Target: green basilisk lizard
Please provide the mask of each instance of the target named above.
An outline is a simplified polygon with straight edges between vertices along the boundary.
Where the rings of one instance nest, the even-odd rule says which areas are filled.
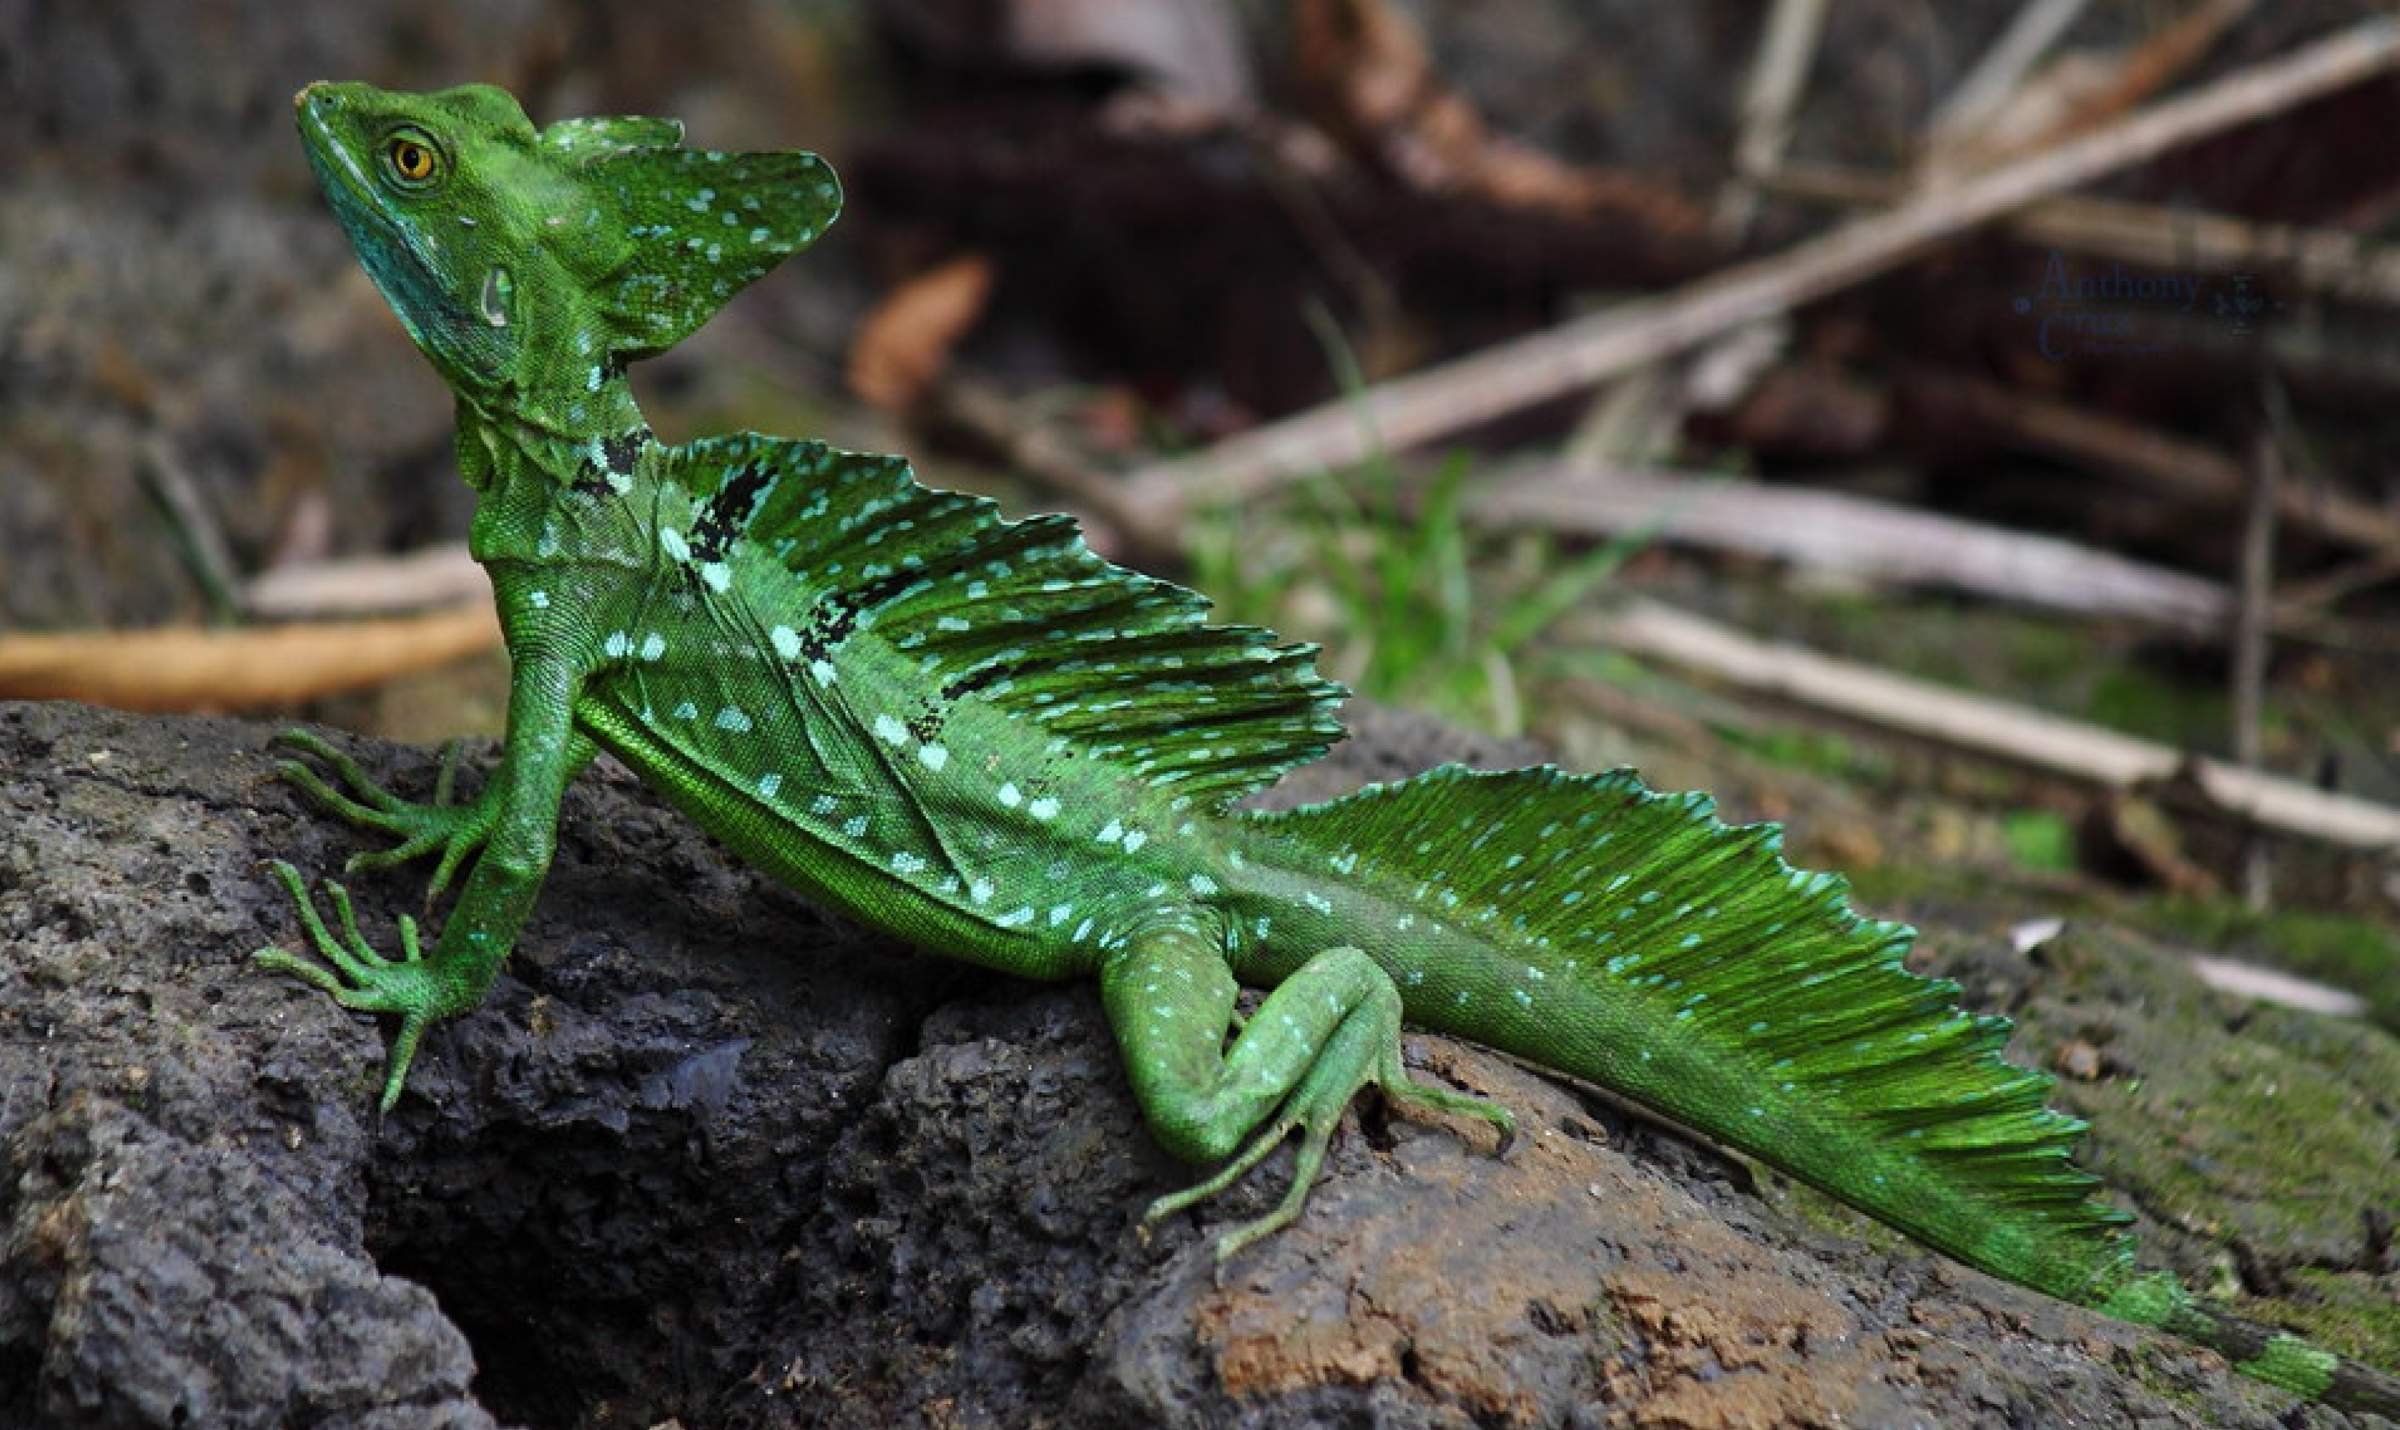
[[[1343,1108],[1368,1083],[1399,1103],[1513,1124],[1503,1108],[1411,1079],[1399,1059],[1403,1018],[1590,1080],[1776,1167],[1973,1266],[2075,1303],[2215,1346],[2254,1376],[2327,1401],[2400,1413],[2394,1379],[2210,1309],[2166,1274],[2136,1271],[2124,1222],[2068,1158],[2082,1125],[2044,1107],[2049,1078],[2001,1060],[2008,1021],[1959,1012],[1955,987],[1904,970],[1909,929],[1855,917],[1840,879],[1787,867],[1773,826],[1724,827],[1703,795],[1655,795],[1628,774],[1443,770],[1285,814],[1242,813],[1232,803],[1339,739],[1338,688],[1265,630],[1207,624],[1201,597],[1099,560],[1062,517],[1003,522],[988,501],[919,486],[904,460],[749,433],[664,446],[644,424],[625,367],[669,348],[834,220],[838,183],[815,155],[692,150],[673,120],[601,117],[534,127],[506,92],[476,85],[424,96],[320,82],[295,97],[309,162],[363,265],[457,398],[459,469],[478,494],[471,549],[490,574],[513,668],[503,757],[475,801],[400,802],[315,737],[284,737],[329,764],[347,793],[295,760],[283,772],[330,810],[399,841],[355,867],[439,854],[430,901],[464,868],[465,885],[430,951],[403,918],[396,960],[369,947],[338,884],[328,886],[338,937],[289,865],[276,865],[321,962],[266,949],[256,959],[398,1024],[381,1101],[393,1105],[427,1025],[478,1006],[540,892],[567,783],[605,749],[745,859],[827,906],[932,951],[1038,979],[1096,978],[1144,1117],[1170,1152],[1223,1169],[1150,1209],[1155,1218],[1221,1191],[1297,1131],[1296,1177],[1273,1212],[1220,1238],[1221,1257],[1297,1218]],[[1239,984],[1272,989],[1229,1044]]]

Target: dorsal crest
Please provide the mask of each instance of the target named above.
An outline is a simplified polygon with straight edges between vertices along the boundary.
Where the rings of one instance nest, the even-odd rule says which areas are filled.
[[[797,635],[789,658],[803,664],[854,631],[869,630],[915,662],[915,677],[944,701],[977,700],[1025,719],[1133,778],[1216,810],[1324,752],[1343,732],[1333,712],[1348,692],[1314,672],[1314,646],[1280,645],[1266,629],[1206,624],[1207,599],[1185,588],[1115,566],[1088,549],[1069,518],[1048,515],[1009,523],[990,500],[917,484],[905,460],[750,434],[707,439],[673,450],[670,471],[694,501],[693,530],[683,542],[694,561],[723,561],[737,532],[786,588],[746,594],[787,614]]]

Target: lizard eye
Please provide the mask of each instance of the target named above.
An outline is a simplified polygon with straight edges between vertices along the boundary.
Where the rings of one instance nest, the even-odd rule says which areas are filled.
[[[390,137],[385,143],[383,157],[389,171],[404,187],[421,188],[430,184],[439,172],[441,160],[440,152],[421,135],[411,131],[404,131]]]

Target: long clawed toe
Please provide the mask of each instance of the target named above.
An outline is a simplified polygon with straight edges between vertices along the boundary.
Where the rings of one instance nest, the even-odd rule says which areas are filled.
[[[1292,1224],[1301,1216],[1330,1144],[1333,1126],[1286,1114],[1260,1130],[1238,1156],[1200,1183],[1154,1200],[1141,1218],[1146,1227],[1218,1195],[1245,1177],[1296,1129],[1304,1133],[1292,1180],[1276,1206],[1266,1214],[1243,1223],[1220,1235],[1213,1250],[1220,1277],[1225,1264],[1242,1249]]]
[[[294,728],[278,732],[269,742],[323,762],[351,793],[347,795],[333,789],[315,770],[298,758],[278,762],[277,773],[338,814],[348,817],[367,812],[391,814],[403,811],[407,804],[383,789],[353,758],[309,730]]]
[[[1402,1111],[1420,1110],[1467,1117],[1488,1123],[1497,1134],[1492,1156],[1505,1159],[1515,1144],[1518,1134],[1517,1120],[1507,1107],[1493,1100],[1413,1079],[1402,1069],[1386,1073],[1381,1083],[1385,1095]]]
[[[431,909],[488,833],[488,810],[481,804],[463,806],[453,802],[462,743],[454,739],[443,744],[431,803],[415,804],[387,792],[357,762],[319,736],[302,728],[277,733],[271,743],[322,762],[342,785],[339,789],[314,767],[300,759],[285,759],[276,764],[276,774],[320,807],[351,824],[396,837],[400,841],[386,849],[359,852],[346,859],[344,871],[352,874],[390,869],[438,852],[441,857],[427,888],[424,907]]]
[[[329,927],[296,868],[279,859],[268,866],[292,899],[315,958],[296,955],[277,947],[258,948],[251,957],[262,968],[294,976],[329,995],[340,1006],[357,1011],[398,1015],[402,1021],[393,1046],[379,1106],[386,1112],[395,1104],[421,1037],[438,1013],[439,998],[424,961],[416,920],[402,914],[395,922],[402,956],[394,960],[377,953],[361,932],[351,898],[343,884],[327,879],[322,886],[334,910],[335,927]]]
[[[1202,1182],[1152,1201],[1141,1219],[1145,1228],[1217,1196],[1247,1176],[1296,1130],[1302,1134],[1289,1187],[1272,1211],[1227,1230],[1216,1240],[1214,1258],[1221,1276],[1224,1264],[1246,1247],[1297,1222],[1319,1176],[1348,1095],[1337,1100],[1309,1098],[1305,1088],[1232,1159]],[[1389,1066],[1374,1080],[1398,1108],[1425,1110],[1470,1117],[1492,1124],[1498,1134],[1495,1157],[1505,1157],[1517,1136],[1517,1121],[1508,1108],[1488,1099],[1413,1080],[1399,1067],[1396,1048]]]

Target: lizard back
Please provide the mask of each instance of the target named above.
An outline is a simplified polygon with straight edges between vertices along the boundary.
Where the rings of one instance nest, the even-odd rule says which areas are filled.
[[[750,433],[649,450],[622,494],[643,579],[604,625],[610,668],[588,686],[577,717],[603,743],[667,787],[709,790],[688,806],[719,835],[805,890],[830,895],[865,918],[954,948],[1003,931],[1033,931],[1094,952],[1156,903],[1157,884],[1183,881],[1201,821],[1339,738],[1333,708],[1346,692],[1314,674],[1311,647],[1279,644],[1260,628],[1207,625],[1205,598],[1097,557],[1063,517],[1006,522],[990,500],[921,486],[904,460]],[[773,850],[767,828],[799,832],[847,873],[839,880]]]

